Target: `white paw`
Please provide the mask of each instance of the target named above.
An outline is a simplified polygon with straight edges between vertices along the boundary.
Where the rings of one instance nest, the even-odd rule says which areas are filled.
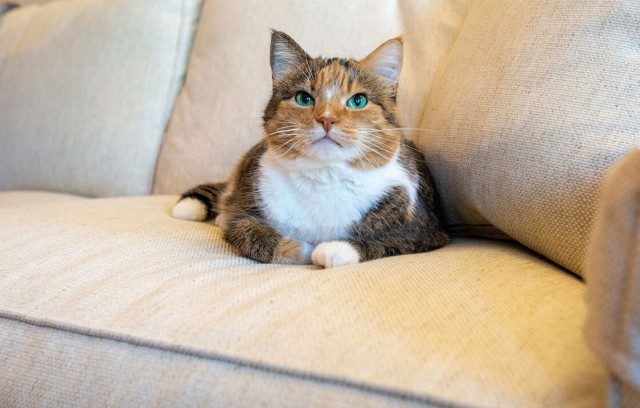
[[[349,243],[342,241],[332,241],[319,244],[312,253],[311,256],[313,263],[318,266],[322,266],[326,268],[334,267],[353,264],[357,264],[360,260],[359,252]]]
[[[206,219],[207,213],[207,209],[205,205],[200,201],[196,199],[190,198],[186,198],[179,201],[173,208],[172,213],[173,217],[186,220],[197,221],[202,221]]]

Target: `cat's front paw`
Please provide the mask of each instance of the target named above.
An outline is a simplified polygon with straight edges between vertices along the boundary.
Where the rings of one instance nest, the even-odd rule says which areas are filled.
[[[319,244],[314,250],[311,255],[312,260],[315,265],[327,268],[360,263],[360,255],[357,249],[349,243],[344,241],[332,241]]]

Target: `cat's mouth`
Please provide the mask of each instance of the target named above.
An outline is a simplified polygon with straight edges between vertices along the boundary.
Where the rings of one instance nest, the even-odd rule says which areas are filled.
[[[314,143],[315,144],[325,144],[329,143],[334,144],[340,147],[342,147],[342,145],[334,139],[328,134],[325,134],[324,136],[317,139]]]

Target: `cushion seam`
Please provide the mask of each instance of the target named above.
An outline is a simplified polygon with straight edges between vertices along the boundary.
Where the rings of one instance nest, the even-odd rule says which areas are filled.
[[[51,329],[83,336],[104,340],[108,340],[126,344],[208,360],[231,364],[258,371],[299,380],[345,388],[367,394],[383,396],[388,398],[443,408],[470,408],[470,406],[443,401],[434,397],[420,395],[379,385],[374,385],[347,378],[316,373],[299,369],[280,366],[217,352],[204,350],[196,347],[169,344],[161,341],[142,338],[132,335],[120,334],[104,330],[87,328],[71,324],[36,318],[0,309],[0,318],[14,321],[33,326]]]

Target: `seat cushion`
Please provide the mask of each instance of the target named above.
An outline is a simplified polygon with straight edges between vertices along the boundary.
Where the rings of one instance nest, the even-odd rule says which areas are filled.
[[[39,205],[81,200],[85,199],[84,197],[73,195],[48,192],[38,191],[2,191],[0,194],[0,209],[8,207],[22,207],[35,205]]]
[[[122,406],[134,406],[161,398],[168,406],[183,401],[231,401],[231,406],[252,406],[266,399],[274,405],[325,406],[354,401],[375,401],[378,406],[404,404],[486,406],[593,406],[600,403],[606,376],[582,340],[581,329],[585,315],[583,283],[515,243],[462,239],[430,253],[398,257],[327,270],[314,267],[260,264],[238,256],[221,238],[221,230],[209,224],[172,219],[169,212],[177,196],[85,200],[31,208],[7,208],[0,210],[0,322],[0,351],[2,398],[20,405],[58,401],[101,401]]]
[[[150,192],[158,154],[164,132],[183,78],[200,5],[200,0],[93,0],[66,0],[20,7],[3,14],[0,24],[0,190],[29,189],[56,191],[91,196],[137,195]]]
[[[421,133],[416,139],[431,166],[446,212],[446,223],[460,229],[477,231],[483,227],[492,225],[527,246],[578,274],[583,274],[585,254],[604,175],[609,167],[640,142],[640,83],[637,79],[640,62],[640,3],[636,0],[540,0],[477,0],[472,6],[457,41],[436,79],[420,127],[433,129],[431,133]]]

